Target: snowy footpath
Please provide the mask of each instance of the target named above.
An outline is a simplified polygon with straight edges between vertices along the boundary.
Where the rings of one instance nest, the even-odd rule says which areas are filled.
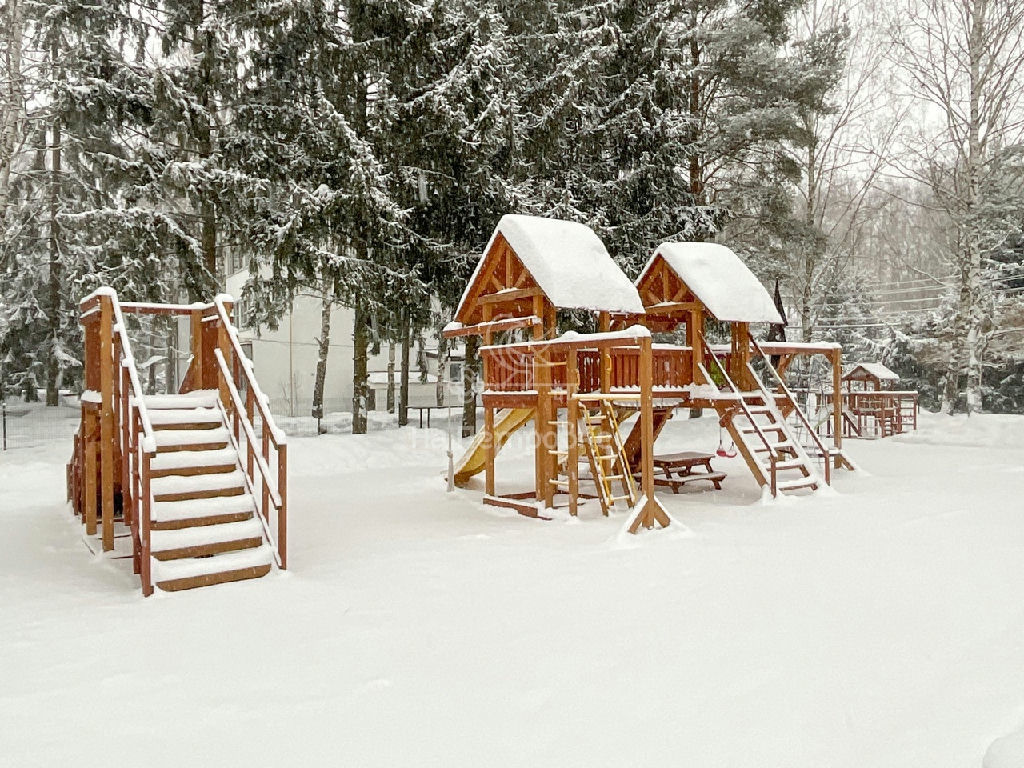
[[[535,521],[481,505],[481,486],[444,493],[445,437],[443,430],[388,429],[363,437],[332,434],[291,439],[290,571],[263,579],[143,599],[127,561],[93,557],[63,500],[68,442],[53,442],[0,455],[0,765],[11,766],[516,766],[694,766],[700,768],[1019,768],[1024,767],[1024,417],[949,418],[924,415],[921,432],[885,441],[849,443],[862,472],[838,474],[835,491],[765,504],[740,459],[715,460],[729,475],[721,492],[694,487],[661,496],[678,525],[630,538],[619,533],[625,519],[585,507],[579,520]],[[713,417],[691,422],[681,416],[670,423],[658,449],[714,449],[719,438]],[[527,488],[532,466],[524,432],[499,456],[499,491]]]

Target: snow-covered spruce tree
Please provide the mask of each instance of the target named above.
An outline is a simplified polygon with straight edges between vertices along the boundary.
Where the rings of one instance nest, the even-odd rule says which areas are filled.
[[[262,17],[263,3],[240,2],[236,0],[160,0],[153,35],[160,44],[160,56],[150,65],[153,97],[149,144],[143,160],[152,173],[150,194],[161,197],[165,228],[164,247],[177,257],[182,287],[192,300],[209,300],[219,290],[227,248],[238,246],[236,225],[259,188],[249,178],[236,172],[224,158],[224,147],[234,131],[234,114],[242,105],[249,76],[247,56],[253,43],[244,34],[247,25]]]
[[[103,282],[139,297],[157,291],[167,271],[154,269],[155,241],[149,228],[139,223],[128,202],[140,177],[133,157],[149,111],[147,83],[136,57],[144,30],[130,14],[129,3],[83,4],[64,0],[57,2],[24,4],[24,35],[33,54],[32,78],[25,78],[24,89],[31,94],[31,109],[26,115],[28,139],[16,164],[10,187],[2,245],[8,322],[2,344],[13,368],[23,370],[27,381],[47,387],[47,403],[56,404],[59,386],[79,368],[80,347],[76,299]]]
[[[570,217],[582,217],[596,226],[615,255],[634,273],[657,243],[665,239],[703,239],[718,231],[732,208],[741,208],[752,183],[778,179],[780,169],[795,179],[796,169],[784,146],[798,136],[798,106],[820,103],[830,81],[820,62],[786,54],[787,16],[798,3],[735,3],[724,0],[703,0],[627,2],[622,1],[595,6],[560,6],[554,11],[553,32],[546,36],[548,69],[526,101],[533,118],[527,151],[537,180],[534,195]]]
[[[399,183],[395,192],[403,208],[409,210],[408,227],[409,237],[403,260],[415,267],[441,305],[441,326],[449,319],[495,224],[503,213],[525,207],[517,190],[517,168],[523,133],[518,99],[525,82],[524,61],[517,57],[522,44],[509,29],[516,20],[515,3],[504,9],[493,0],[466,0],[454,3],[437,3],[410,28],[401,56],[388,73],[396,108],[388,157]],[[476,338],[467,339],[464,373],[463,434],[475,431],[475,377],[478,370]],[[412,307],[413,315],[428,320],[423,307]]]
[[[419,301],[424,292],[421,283],[403,256],[409,246],[404,212],[393,199],[394,174],[385,162],[395,110],[386,71],[406,35],[406,6],[389,3],[294,1],[269,5],[264,12],[249,15],[242,32],[250,42],[244,88],[232,112],[232,134],[223,141],[228,165],[255,190],[238,221],[241,237],[252,256],[246,294],[255,314],[248,321],[274,323],[300,289],[321,296],[324,306],[321,351],[329,334],[329,303],[335,301],[353,309],[353,433],[365,433],[368,395],[367,356],[372,345],[380,341],[377,331],[393,308],[396,295]],[[317,373],[325,376],[325,358]]]

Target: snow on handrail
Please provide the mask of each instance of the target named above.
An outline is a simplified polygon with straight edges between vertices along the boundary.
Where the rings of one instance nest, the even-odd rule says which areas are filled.
[[[232,379],[230,370],[220,349],[215,349],[214,354],[225,380],[227,388],[236,410],[243,415],[241,423],[251,447],[258,444],[249,415],[246,410],[240,394]],[[283,506],[283,502],[264,458],[260,452],[252,448],[251,450],[262,475],[272,501],[278,510]]]
[[[215,297],[214,302],[221,322],[226,330],[236,358],[239,362],[246,376],[248,386],[251,390],[263,421],[268,427],[276,445],[286,444],[287,439],[284,432],[277,426],[269,411],[269,399],[259,387],[250,361],[243,351],[237,336],[237,332],[227,312],[224,302],[232,300],[230,296],[220,294]]]

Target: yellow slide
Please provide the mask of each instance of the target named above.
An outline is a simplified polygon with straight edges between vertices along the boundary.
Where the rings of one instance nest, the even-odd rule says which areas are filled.
[[[494,427],[495,453],[501,449],[511,435],[534,417],[535,408],[519,408],[517,409],[505,409],[496,413]],[[486,460],[484,446],[485,431],[481,430],[475,437],[463,457],[456,463],[454,479],[457,485],[463,485],[472,477],[485,469]]]

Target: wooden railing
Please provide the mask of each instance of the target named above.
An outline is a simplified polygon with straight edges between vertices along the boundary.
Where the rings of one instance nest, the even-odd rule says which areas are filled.
[[[803,428],[807,432],[822,460],[824,467],[824,480],[826,485],[831,485],[831,472],[833,456],[833,452],[825,446],[804,412],[796,400],[782,377],[771,363],[770,359],[764,352],[752,336],[751,342],[756,352],[761,356],[766,369],[771,373],[777,385],[796,415]],[[749,361],[747,367],[750,374],[764,395],[766,403],[770,403],[773,408],[777,407],[774,401],[774,392],[767,388]],[[794,449],[803,450],[803,446],[795,445]]]
[[[495,392],[529,392],[535,390],[534,353],[529,344],[484,348],[481,352],[486,372],[486,390]],[[655,346],[652,350],[654,388],[682,388],[692,383],[691,363],[692,349],[685,347]],[[638,389],[640,382],[640,353],[636,346],[624,346],[607,349],[610,360],[609,385],[611,389]],[[580,393],[601,392],[601,354],[596,350],[578,350],[577,357]],[[563,390],[566,386],[566,352],[553,349],[548,351],[552,387]]]
[[[103,287],[81,301],[80,310],[86,333],[87,362],[86,383],[98,408],[100,439],[98,444],[101,476],[98,490],[102,508],[102,546],[105,551],[113,550],[113,502],[116,484],[120,487],[123,518],[132,533],[134,571],[139,574],[144,595],[150,595],[153,589],[150,573],[150,528],[152,504],[150,462],[156,451],[156,436],[146,405],[123,314],[116,292]],[[96,457],[88,454],[96,450],[91,440],[76,440],[76,454],[86,450],[87,456],[77,456],[79,474],[85,477],[84,492],[86,506],[96,504]],[[115,480],[113,474],[115,465],[120,467],[120,477]],[[85,417],[88,406],[83,409],[83,426],[92,420]]]
[[[216,313],[217,347],[214,351],[217,367],[221,405],[230,424],[234,445],[240,457],[245,456],[245,473],[248,489],[258,501],[261,523],[280,567],[287,568],[287,438],[276,425],[269,409],[269,400],[257,383],[251,363],[243,352],[230,316],[230,296],[217,296],[214,302]],[[255,423],[256,416],[259,421],[259,440]],[[239,389],[244,389],[244,404]],[[270,531],[276,527],[276,538]]]
[[[769,483],[772,496],[778,496],[778,470],[777,465],[780,459],[778,451],[770,441],[755,418],[743,396],[743,393],[729,375],[726,364],[709,346],[701,333],[710,360],[718,369],[720,375],[728,386],[730,391],[735,397],[736,404],[753,429],[755,434],[767,452],[769,460],[769,477],[765,478]],[[713,380],[708,369],[702,363],[700,367],[703,374],[708,381]],[[759,472],[763,473],[763,468],[760,464],[755,462]],[[751,458],[747,462],[755,460]]]

